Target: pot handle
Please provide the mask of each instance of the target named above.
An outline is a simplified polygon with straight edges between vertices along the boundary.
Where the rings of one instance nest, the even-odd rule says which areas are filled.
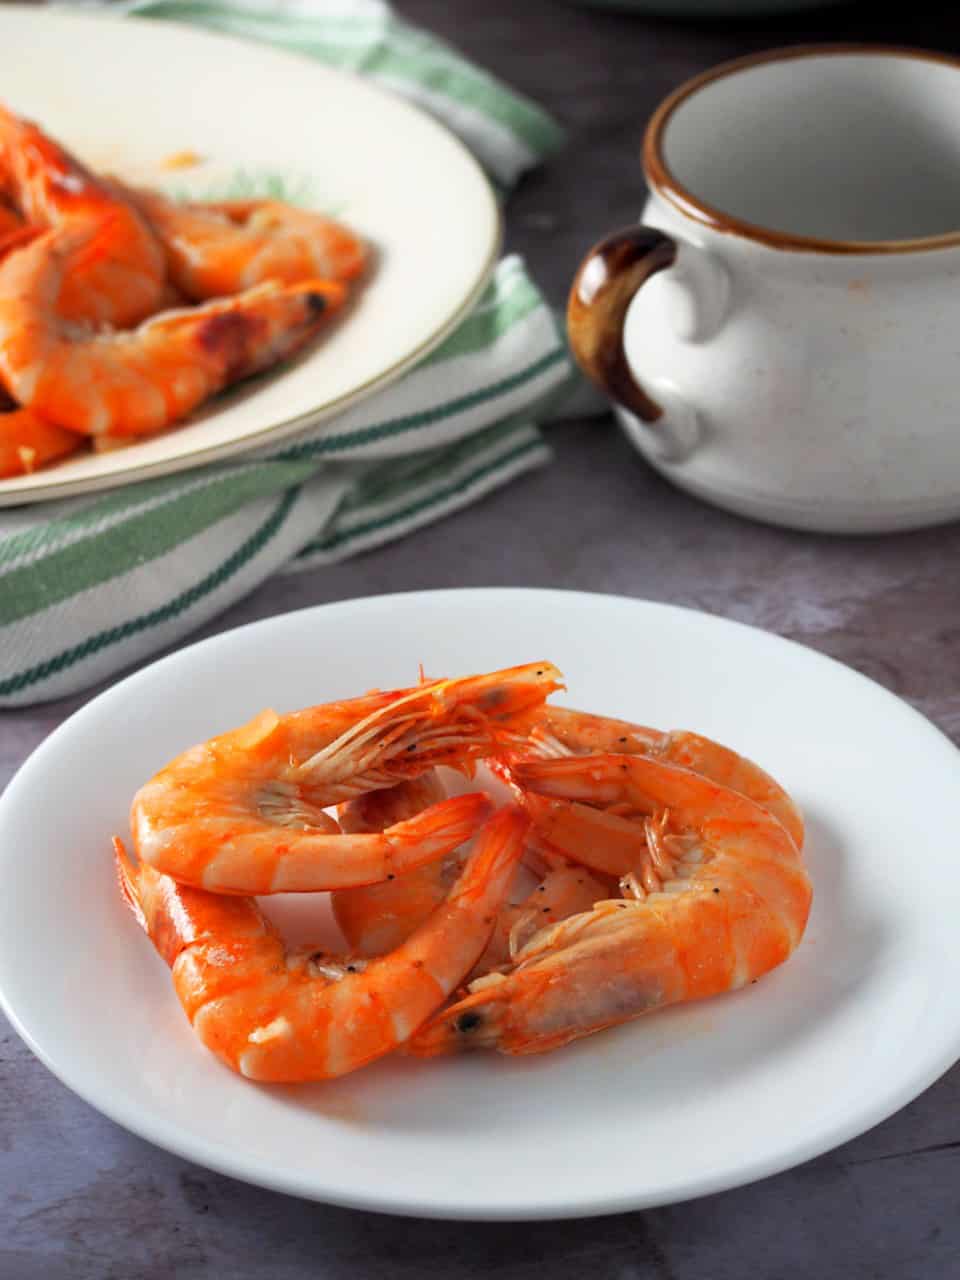
[[[592,248],[581,263],[571,287],[567,312],[568,333],[573,354],[585,374],[615,403],[639,420],[630,432],[665,460],[679,461],[691,452],[703,434],[697,412],[667,384],[657,386],[655,398],[638,382],[629,365],[623,342],[624,319],[636,293],[650,277],[671,267],[680,290],[673,319],[680,336],[691,341],[701,341],[715,333],[726,311],[729,289],[725,271],[708,252],[691,243],[653,227],[636,225],[611,234]]]

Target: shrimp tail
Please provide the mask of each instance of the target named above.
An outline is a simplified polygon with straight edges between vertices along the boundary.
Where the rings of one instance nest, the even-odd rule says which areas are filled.
[[[489,798],[485,793],[476,792],[458,796],[440,801],[412,817],[391,827],[385,834],[392,849],[402,858],[407,849],[415,850],[418,864],[444,856],[474,835],[480,822],[492,807]]]
[[[488,883],[500,883],[506,874],[514,871],[522,856],[525,836],[529,826],[529,819],[517,806],[506,806],[495,813],[484,826],[482,847],[478,849],[472,877],[473,888],[464,890],[462,896],[478,897],[487,890]]]
[[[114,836],[112,841],[114,850],[116,873],[121,894],[141,928],[149,934],[149,925],[142,904],[139,889],[139,879],[137,871],[130,860],[121,837]]]

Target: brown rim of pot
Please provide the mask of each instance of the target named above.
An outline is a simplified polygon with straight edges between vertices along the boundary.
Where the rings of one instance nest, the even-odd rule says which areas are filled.
[[[700,199],[676,179],[666,161],[663,151],[663,141],[666,128],[675,110],[689,98],[714,81],[762,64],[800,58],[844,55],[900,57],[937,63],[960,71],[960,57],[914,47],[851,42],[845,43],[802,44],[765,50],[722,63],[684,82],[665,99],[656,110],[645,131],[643,143],[643,168],[650,187],[661,194],[683,214],[720,232],[731,233],[775,249],[842,254],[891,254],[960,246],[960,230],[932,236],[893,240],[861,241],[811,237],[774,230],[734,217]]]

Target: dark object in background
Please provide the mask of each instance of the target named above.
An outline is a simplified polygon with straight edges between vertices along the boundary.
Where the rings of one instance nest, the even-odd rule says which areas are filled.
[[[668,18],[702,18],[769,16],[836,5],[848,0],[571,0],[578,7],[584,7]]]

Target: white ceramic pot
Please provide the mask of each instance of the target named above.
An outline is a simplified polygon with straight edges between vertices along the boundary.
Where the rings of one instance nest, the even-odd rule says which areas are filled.
[[[568,314],[571,342],[582,367],[615,403],[624,430],[649,461],[680,487],[736,512],[782,525],[833,532],[880,532],[934,524],[960,516],[960,61],[923,52],[862,46],[813,46],[773,51],[724,65],[684,85],[661,105],[645,133],[644,166],[650,193],[641,224],[610,236],[587,255],[573,284]]]

